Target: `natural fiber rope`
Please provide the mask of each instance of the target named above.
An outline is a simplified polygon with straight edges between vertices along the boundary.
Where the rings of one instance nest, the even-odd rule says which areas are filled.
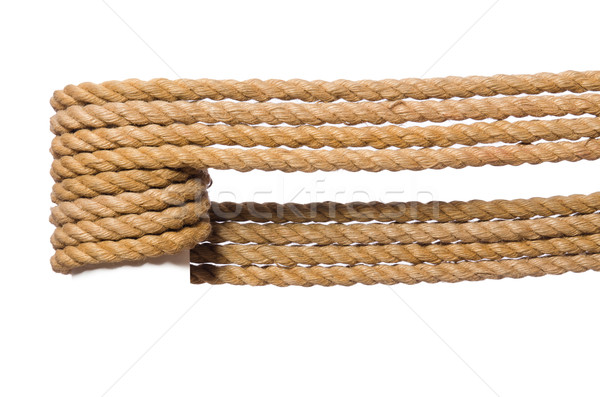
[[[598,268],[600,248],[600,193],[519,200],[414,203],[320,203],[306,204],[210,203],[206,190],[211,182],[206,169],[303,171],[416,170],[491,165],[513,165],[600,159],[600,118],[590,117],[505,121],[509,117],[579,116],[600,114],[600,95],[583,92],[600,90],[600,72],[569,72],[555,74],[371,81],[269,81],[165,80],[86,83],[56,91],[50,103],[58,112],[51,119],[54,188],[51,222],[57,227],[51,239],[57,254],[51,260],[54,270],[65,273],[89,265],[151,257],[192,248],[191,282],[263,285],[336,285],[454,281],[564,273]],[[417,126],[384,125],[351,127],[342,125],[454,121],[494,119],[497,121]],[[320,103],[266,102],[272,99]],[[211,145],[235,146],[239,148],[215,148]],[[536,95],[567,92],[580,94]]]
[[[86,128],[119,127],[130,125],[142,126],[152,124],[170,125],[174,123],[191,124],[199,122],[206,123],[225,123],[231,125],[245,124],[252,125],[264,123],[272,125],[282,124],[299,125],[345,124],[350,125],[365,123],[377,124],[390,123],[422,122],[426,121],[439,122],[450,120],[460,121],[470,119],[478,120],[491,119],[501,120],[511,117],[535,117],[591,114],[596,115],[600,114],[600,94],[582,94],[580,95],[508,97],[496,98],[468,99],[436,101],[438,100],[346,103],[317,103],[301,104],[289,102],[275,103],[246,103],[226,101],[220,102],[192,102],[184,101],[170,102],[158,101],[152,102],[134,101],[101,105],[72,106],[64,110],[59,110],[51,119],[51,131],[58,135]]]
[[[389,203],[371,202],[367,203],[357,202],[345,204],[333,202],[327,202],[303,204],[291,203],[284,204],[272,203],[236,203],[232,202],[212,203],[210,218],[214,221],[294,223],[319,222],[336,222],[340,223],[355,222],[409,222],[413,221],[462,222],[473,220],[488,221],[494,219],[527,219],[535,217],[548,217],[557,215],[588,214],[600,211],[600,192],[587,195],[556,196],[548,198],[485,201],[481,200],[444,202],[436,201],[428,203],[414,202],[401,202]],[[77,216],[70,212],[70,216]]]
[[[284,246],[255,244],[249,245],[228,244],[224,245],[206,244],[197,245],[192,251],[192,261],[201,261],[218,264],[227,264],[234,263],[240,265],[265,264],[275,264],[285,266],[294,266],[300,264],[314,266],[323,264],[328,265],[343,263],[349,265],[408,262],[413,264],[426,263],[436,264],[444,262],[476,261],[485,259],[494,260],[505,258],[538,257],[548,255],[555,255],[593,253],[600,253],[600,234],[594,235],[538,240],[492,243],[468,243],[419,245],[421,244],[399,244],[340,246],[335,245],[319,246]]]
[[[361,170],[376,172],[384,170],[392,171],[474,167],[489,165],[499,166],[508,165],[535,164],[546,162],[597,160],[600,156],[600,141],[595,139],[574,142],[556,142],[522,145],[429,149],[384,149],[378,150],[356,149],[342,149],[320,150],[296,149],[292,150],[276,148],[266,149],[234,149],[204,148],[191,145],[180,147],[166,145],[158,147],[126,148],[64,156],[53,161],[51,173],[57,182],[65,178],[73,178],[79,175],[91,175],[95,173],[137,169],[196,168],[232,169],[243,172],[254,170],[292,172],[299,171],[306,172],[343,170],[355,172]]]
[[[149,189],[139,194],[129,192],[113,195],[100,195],[89,199],[85,198],[79,198],[72,201],[59,201],[58,205],[51,209],[51,221],[55,226],[59,226],[80,221],[95,221],[105,218],[112,218],[129,214],[142,214],[147,211],[161,211],[169,207],[178,207],[195,200],[203,193],[205,187],[199,179],[191,179],[184,183],[175,183],[163,189]]]
[[[216,266],[208,264],[191,267],[191,282],[197,284],[206,283],[262,286],[270,284],[278,286],[287,286],[296,285],[305,287],[319,285],[324,286],[366,284],[415,284],[421,282],[433,283],[442,282],[477,281],[486,279],[521,278],[528,276],[537,277],[550,274],[558,275],[568,272],[583,272],[589,270],[600,271],[600,254],[584,254],[571,256],[567,255],[494,261],[485,261],[444,262],[436,265],[426,264],[405,265],[401,264],[391,265],[319,266],[312,267],[246,266]]]
[[[593,71],[585,72],[568,71],[559,74],[543,73],[532,75],[497,75],[490,77],[479,76],[372,81],[368,80],[358,81],[339,80],[331,82],[320,81],[290,80],[272,80],[262,81],[257,79],[244,81],[203,79],[197,80],[182,79],[174,81],[163,79],[144,81],[133,79],[122,81],[111,81],[100,84],[84,83],[78,86],[70,85],[63,90],[55,92],[51,102],[54,109],[59,110],[75,105],[92,104],[102,105],[108,102],[125,102],[133,100],[152,101],[158,100],[167,101],[211,99],[215,100],[232,99],[240,101],[254,100],[265,101],[272,99],[290,100],[297,99],[308,102],[329,102],[341,99],[348,101],[366,100],[371,101],[403,99],[407,98],[420,99],[438,98],[443,99],[501,95],[536,94],[547,92],[556,93],[568,91],[577,93],[600,90],[600,72]]]
[[[279,224],[264,224],[231,222],[213,223],[213,230],[207,241],[214,243],[230,242],[243,244],[252,243],[275,245],[303,244],[328,245],[334,244],[343,245],[380,243],[381,244],[406,243],[430,244],[435,242],[450,243],[459,241],[466,242],[487,242],[510,241],[566,236],[571,236],[594,233],[600,223],[600,214],[591,214],[552,218],[456,223],[374,223],[352,224],[307,224],[301,223]]]
[[[413,243],[430,244],[435,242],[450,243],[459,241],[466,242],[479,242],[518,241],[522,240],[562,236],[572,236],[593,233],[600,222],[600,213],[559,218],[544,218],[540,219],[460,223],[374,224],[251,224],[233,222],[213,223],[212,233],[207,240],[212,243],[232,242],[242,244],[252,243],[275,245],[305,244],[332,245]],[[97,221],[82,221],[75,223],[69,223],[56,229],[51,240],[55,248],[62,248],[66,245],[75,245],[85,242],[99,242],[105,240],[118,240],[124,237],[140,237],[145,234],[157,234],[169,229],[179,229],[184,224],[191,224],[207,211],[208,199],[204,197],[198,202],[191,202],[179,207],[173,207],[161,212],[146,212],[139,215],[131,214],[113,218],[103,218]]]
[[[295,148],[304,146],[314,149],[326,147],[338,148],[357,147],[372,147],[378,149],[393,147],[401,148],[418,147],[447,147],[457,144],[470,146],[500,142],[505,143],[532,143],[540,140],[553,141],[564,139],[573,140],[584,138],[597,138],[600,134],[600,120],[596,118],[583,117],[574,119],[538,120],[510,122],[500,121],[490,123],[456,124],[450,126],[402,127],[392,125],[380,127],[336,127],[332,126],[264,127],[194,124],[190,125],[172,124],[167,126],[151,125],[140,127],[132,126],[78,130],[73,133],[66,133],[55,137],[52,143],[52,151],[56,157],[73,155],[83,152],[91,152],[121,148],[159,147],[165,145],[183,146],[192,145],[203,147],[213,145],[252,147],[256,146],[275,147],[285,146]]]
[[[52,196],[53,202],[58,203],[75,200],[81,197],[95,197],[99,195],[115,195],[126,192],[130,192],[143,193],[149,189],[160,188],[165,188],[174,183],[186,182],[194,178],[204,179],[208,178],[208,173],[203,173],[207,178],[198,177],[198,173],[194,172],[177,171],[168,169],[161,169],[152,171],[140,170],[135,170],[116,172],[105,172],[94,175],[83,175],[68,179],[62,181],[53,185],[53,191]]]
[[[527,219],[540,216],[548,217],[556,215],[589,214],[600,210],[600,192],[588,195],[557,196],[549,198],[540,198],[490,201],[474,200],[467,202],[432,202],[428,203],[412,202],[381,203],[377,202],[364,203],[358,202],[345,204],[330,202],[303,204],[253,203],[213,202],[209,213],[210,219],[214,221],[296,223],[317,222],[406,222],[415,221],[462,222],[473,220],[487,221],[494,219]],[[181,205],[196,198],[203,187],[199,180],[191,180],[183,184],[173,184],[164,189],[149,189],[141,194],[123,193],[112,196],[102,195],[89,199],[83,198],[77,199],[73,202],[64,201],[52,208],[51,222],[57,226],[82,220],[93,221],[107,217],[114,217],[127,214],[140,214],[146,211],[158,211],[168,207]]]

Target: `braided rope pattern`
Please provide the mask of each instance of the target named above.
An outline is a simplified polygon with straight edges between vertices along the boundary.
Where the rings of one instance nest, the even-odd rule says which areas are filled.
[[[54,270],[64,273],[91,265],[148,258],[191,248],[191,282],[196,283],[300,286],[409,283],[493,279],[600,270],[600,193],[514,200],[386,203],[211,203],[206,192],[211,182],[206,168],[289,172],[413,170],[530,164],[600,159],[600,95],[586,92],[600,90],[600,72],[572,72],[506,76],[368,81],[234,80],[139,80],[73,85],[55,93],[50,102],[57,112],[51,119],[54,188],[50,220],[56,227],[50,241],[57,252],[50,261]],[[410,122],[447,123],[419,126],[402,124]],[[530,117],[519,121],[505,119]]]

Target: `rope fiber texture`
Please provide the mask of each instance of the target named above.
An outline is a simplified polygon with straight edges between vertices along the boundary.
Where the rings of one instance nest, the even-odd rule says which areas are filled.
[[[207,168],[293,172],[336,171],[393,171],[531,164],[600,159],[600,93],[600,71],[552,73],[372,81],[235,80],[131,80],[69,85],[54,94],[50,102],[56,113],[50,118],[53,187],[50,221],[56,228],[50,240],[56,252],[50,261],[54,271],[66,273],[108,263],[136,260],[191,250],[191,283],[291,286],[457,282],[600,270],[600,193],[511,200],[451,202],[257,203],[210,202],[208,192],[211,181]]]

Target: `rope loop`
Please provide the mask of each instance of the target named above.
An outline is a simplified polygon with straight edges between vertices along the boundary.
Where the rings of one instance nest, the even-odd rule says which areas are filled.
[[[433,202],[357,203],[217,203],[209,201],[209,168],[247,172],[253,170],[293,172],[338,171],[395,171],[531,164],[600,159],[600,149],[600,81],[600,71],[422,79],[337,81],[273,80],[131,80],[70,85],[54,93],[50,103],[56,112],[49,121],[53,136],[51,175],[54,180],[50,221],[56,228],[50,239],[56,253],[50,260],[54,271],[65,273],[111,262],[138,260],[191,249],[191,283],[299,286],[471,281],[600,270],[600,193],[514,200]]]

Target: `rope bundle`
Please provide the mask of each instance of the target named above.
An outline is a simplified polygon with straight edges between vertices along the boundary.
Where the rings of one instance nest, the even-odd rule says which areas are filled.
[[[600,93],[600,72],[569,72],[554,74],[368,81],[245,80],[132,80],[70,86],[54,93],[51,103],[57,113],[51,118],[54,188],[51,222],[57,227],[51,239],[56,252],[51,261],[53,270],[64,273],[93,264],[142,259],[191,248],[191,282],[196,283],[302,286],[407,283],[493,279],[600,270],[600,193],[515,200],[453,202],[265,204],[251,203],[211,203],[206,192],[211,181],[206,168],[289,172],[412,170],[529,164],[600,159]],[[405,122],[443,122],[451,120],[460,122],[406,127]],[[516,122],[505,119],[530,117]]]

